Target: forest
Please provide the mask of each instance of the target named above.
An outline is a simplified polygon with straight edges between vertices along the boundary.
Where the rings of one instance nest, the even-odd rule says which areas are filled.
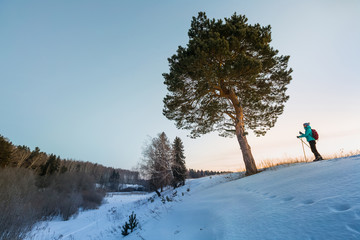
[[[50,219],[60,216],[63,220],[68,220],[82,210],[99,208],[107,192],[124,191],[134,190],[134,188],[123,186],[140,186],[141,191],[155,191],[160,194],[157,189],[170,186],[175,188],[184,184],[186,178],[198,178],[223,173],[215,171],[186,169],[185,164],[184,148],[181,139],[176,138],[172,146],[164,133],[162,133],[149,144],[148,149],[144,154],[145,161],[138,171],[133,171],[108,167],[95,163],[64,159],[56,155],[42,152],[38,146],[33,150],[26,146],[17,146],[4,136],[0,135],[0,209],[3,209],[0,219],[0,239],[22,239],[25,235],[38,221]],[[144,170],[151,177],[147,178]],[[163,154],[155,154],[163,151]]]
[[[31,229],[36,222],[59,216],[64,220],[68,220],[72,216],[77,214],[80,209],[92,209],[97,208],[101,205],[107,191],[118,191],[121,184],[131,184],[146,185],[146,181],[140,179],[138,171],[132,171],[121,169],[117,169],[94,163],[63,159],[59,156],[43,152],[37,147],[33,150],[26,146],[16,146],[8,139],[0,135],[0,208],[2,212],[0,216],[0,239],[21,239],[27,231]]]

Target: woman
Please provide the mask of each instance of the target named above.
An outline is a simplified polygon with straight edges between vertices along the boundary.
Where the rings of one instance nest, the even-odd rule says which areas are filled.
[[[311,149],[315,156],[315,161],[324,160],[318,152],[316,148],[316,142],[312,135],[312,130],[310,126],[310,123],[305,123],[303,124],[305,131],[305,133],[299,132],[301,135],[296,137],[299,138],[305,137],[308,142],[309,142]]]

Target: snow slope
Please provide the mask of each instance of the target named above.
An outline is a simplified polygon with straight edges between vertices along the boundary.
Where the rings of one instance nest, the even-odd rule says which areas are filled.
[[[31,239],[41,240],[46,239],[119,239],[123,238],[119,229],[127,219],[132,210],[136,213],[141,225],[139,229],[124,238],[129,240],[136,239],[157,240],[184,239],[182,240],[241,239],[340,239],[360,239],[360,155],[351,157],[311,163],[300,164],[267,171],[251,176],[243,178],[241,174],[234,174],[191,180],[184,187],[177,189],[176,196],[172,190],[168,190],[167,196],[174,201],[163,203],[160,198],[154,197],[154,201],[147,200],[153,195],[122,196],[118,195],[108,198],[108,202],[97,210],[83,212],[73,219],[66,222],[56,221],[41,224],[38,229],[33,230]]]

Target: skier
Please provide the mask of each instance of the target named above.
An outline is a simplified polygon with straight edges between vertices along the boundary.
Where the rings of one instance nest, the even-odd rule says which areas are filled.
[[[299,132],[300,136],[297,136],[297,138],[300,138],[305,137],[308,142],[309,142],[311,149],[311,150],[315,156],[315,161],[324,160],[318,152],[316,148],[316,142],[313,136],[312,135],[312,130],[310,126],[310,123],[305,123],[303,124],[305,131],[305,133]]]

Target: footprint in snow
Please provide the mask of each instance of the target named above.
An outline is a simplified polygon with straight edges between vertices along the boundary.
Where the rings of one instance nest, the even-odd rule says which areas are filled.
[[[281,200],[284,202],[286,202],[290,201],[294,199],[294,197],[290,196],[288,197],[286,197]]]
[[[349,210],[351,207],[350,205],[346,204],[337,204],[337,205],[329,207],[329,209],[333,212],[341,212]]]
[[[306,205],[310,205],[316,202],[310,199],[307,200],[303,201],[302,204]]]

